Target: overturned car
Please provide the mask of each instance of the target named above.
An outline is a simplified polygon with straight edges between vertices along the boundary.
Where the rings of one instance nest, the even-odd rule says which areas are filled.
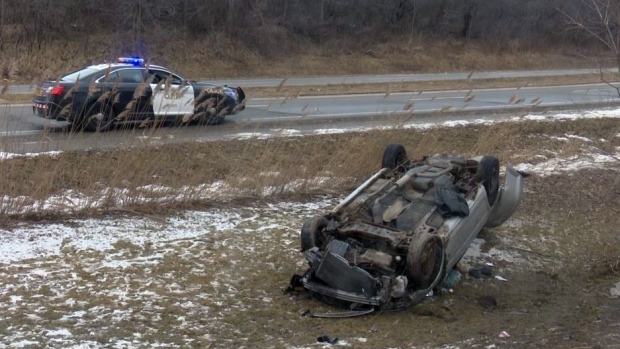
[[[293,276],[291,287],[302,286],[316,297],[329,303],[348,307],[361,314],[378,309],[388,310],[402,308],[420,301],[439,284],[464,255],[472,241],[484,227],[495,227],[506,221],[518,207],[523,191],[523,175],[507,165],[504,185],[500,187],[500,169],[498,159],[492,156],[469,158],[457,156],[437,156],[414,160],[409,159],[403,146],[392,142],[387,146],[383,155],[381,170],[368,179],[330,212],[307,220],[301,228],[301,249],[310,266],[304,275]]]

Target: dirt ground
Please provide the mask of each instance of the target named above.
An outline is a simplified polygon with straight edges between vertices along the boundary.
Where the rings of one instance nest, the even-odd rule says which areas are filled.
[[[618,250],[617,216],[620,212],[618,172],[620,168],[615,165],[605,169],[593,169],[558,175],[535,175],[526,179],[526,196],[517,214],[501,227],[483,232],[469,251],[466,260],[472,266],[494,263],[493,271],[507,280],[463,278],[448,292],[407,310],[347,319],[318,319],[301,316],[303,311],[336,311],[301,292],[290,295],[282,292],[292,274],[304,271],[305,263],[299,251],[299,228],[305,219],[333,207],[341,195],[219,205],[205,210],[185,211],[165,217],[118,216],[40,224],[24,224],[2,234],[2,247],[22,250],[21,244],[10,245],[11,235],[40,245],[17,261],[6,260],[16,252],[5,252],[0,269],[0,307],[6,310],[0,318],[0,347],[49,348],[302,348],[330,347],[315,342],[321,334],[339,338],[337,346],[362,348],[616,348],[620,345],[620,299],[611,299],[610,288],[620,281]],[[106,242],[109,235],[117,238],[115,242]],[[510,337],[498,337],[504,330]]]

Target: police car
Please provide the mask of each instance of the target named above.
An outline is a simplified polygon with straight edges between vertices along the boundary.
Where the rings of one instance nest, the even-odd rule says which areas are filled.
[[[241,87],[232,88],[205,82],[199,82],[186,79],[162,66],[149,65],[141,58],[119,58],[117,63],[109,63],[89,66],[66,75],[55,81],[46,81],[37,86],[32,100],[34,113],[39,117],[69,122],[77,128],[95,132],[108,130],[118,124],[130,124],[149,125],[170,121],[180,124],[194,123],[207,124],[221,124],[227,115],[234,114],[245,109],[245,94]]]

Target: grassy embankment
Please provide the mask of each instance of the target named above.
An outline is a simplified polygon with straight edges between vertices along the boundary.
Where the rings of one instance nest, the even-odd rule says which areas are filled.
[[[233,181],[233,186],[259,188],[265,185],[281,185],[295,179],[311,179],[327,170],[337,177],[353,178],[353,183],[369,174],[386,139],[403,137],[399,132],[410,133],[416,131],[391,131],[397,135],[371,133],[362,135],[313,137],[302,140],[244,141],[177,145],[158,148],[122,149],[111,152],[68,152],[53,158],[5,160],[3,180],[0,184],[0,193],[12,197],[25,197],[22,201],[11,201],[2,205],[2,214],[19,211],[33,200],[42,200],[69,190],[75,190],[89,197],[94,196],[97,203],[87,203],[85,207],[112,207],[118,204],[130,206],[140,203],[140,199],[124,198],[122,204],[113,199],[114,191],[100,192],[102,188],[122,188],[133,191],[152,183],[178,188],[184,185],[190,187],[219,180]],[[500,48],[475,42],[441,41],[419,38],[414,40],[396,39],[392,42],[375,44],[355,50],[330,47],[301,47],[291,56],[263,58],[246,49],[238,49],[233,42],[219,43],[220,50],[214,51],[197,41],[169,43],[152,51],[151,60],[185,72],[189,75],[208,78],[262,76],[295,76],[434,72],[519,69],[569,68],[591,66],[596,62],[585,59],[576,48],[552,48],[526,52],[520,47],[508,45]],[[73,42],[49,43],[36,54],[13,57],[20,49],[5,52],[0,70],[10,83],[36,82],[44,76],[54,76],[85,64],[126,54],[111,38],[102,38],[97,44],[87,48]],[[455,130],[444,130],[415,134],[413,139],[422,141],[415,145],[416,153],[453,151],[468,154],[491,153],[501,155],[504,148],[514,146],[513,137],[528,137],[528,129],[538,124],[481,127],[488,130],[465,135],[457,131],[458,137],[437,139],[435,135]],[[543,78],[537,82],[531,79],[418,83],[312,87],[293,89],[263,89],[262,93],[285,96],[309,93],[349,93],[378,91],[384,92],[491,86],[511,86],[535,83],[555,83],[557,78]],[[190,190],[180,201],[191,201],[200,197]],[[583,82],[583,77],[566,77],[564,82]],[[454,147],[466,139],[472,142],[468,147]],[[278,172],[278,176],[256,174]]]
[[[58,284],[77,288],[65,296],[99,309],[118,309],[116,288],[133,296],[122,304],[127,309],[160,309],[168,330],[186,322],[209,328],[212,332],[183,327],[178,331],[145,331],[152,323],[159,324],[158,312],[144,312],[147,320],[124,322],[117,327],[113,316],[100,316],[88,323],[100,329],[96,338],[104,344],[112,338],[128,338],[134,333],[143,333],[146,341],[167,341],[180,344],[189,337],[205,348],[215,342],[217,347],[274,346],[274,340],[297,346],[313,342],[318,335],[326,334],[344,339],[365,338],[368,342],[355,344],[355,348],[438,346],[457,342],[483,344],[497,343],[500,330],[508,330],[513,347],[574,347],[613,342],[616,320],[613,301],[608,298],[609,285],[616,283],[620,262],[616,222],[620,212],[618,164],[607,169],[584,170],[556,175],[527,177],[523,202],[508,224],[482,233],[485,251],[492,256],[492,248],[520,255],[521,261],[498,260],[495,270],[510,281],[464,279],[455,288],[455,292],[428,303],[396,313],[378,313],[367,317],[330,321],[301,317],[300,310],[335,311],[302,294],[288,295],[281,292],[291,274],[302,270],[296,232],[303,218],[269,210],[272,217],[255,217],[236,229],[212,232],[196,240],[183,240],[155,246],[155,253],[164,256],[155,266],[130,262],[153,257],[144,247],[118,242],[112,251],[66,251],[56,260],[33,264],[38,271],[44,265],[62,266],[84,279],[59,276]],[[67,207],[81,199],[95,207],[100,205],[117,214],[117,200],[126,200],[124,212],[149,217],[155,230],[168,230],[166,215],[175,213],[174,209],[212,207],[239,212],[291,196],[302,201],[324,193],[345,194],[377,168],[386,141],[402,142],[414,158],[431,153],[495,154],[505,163],[537,163],[596,151],[603,154],[616,154],[620,146],[620,122],[617,118],[559,122],[530,122],[434,129],[424,131],[397,129],[389,131],[279,139],[200,143],[99,152],[65,152],[56,157],[4,160],[1,172],[0,196],[46,199],[55,195],[66,198]],[[206,198],[195,188],[216,181],[245,191],[230,202],[213,193]],[[55,324],[69,305],[62,298],[49,305],[42,321]],[[41,300],[37,286],[20,288],[16,292],[35,309]],[[128,268],[101,267],[101,261],[110,256],[132,255]],[[27,329],[37,322],[17,311],[11,322]],[[209,311],[197,311],[178,306],[187,299]],[[29,275],[24,263],[9,271],[17,275]],[[266,188],[283,194],[268,198],[261,198]],[[31,203],[26,199],[4,209],[17,209]],[[175,196],[166,204],[155,201],[163,195]],[[140,299],[146,285],[155,293]],[[291,182],[299,184],[295,193],[287,193]],[[480,301],[491,297],[498,303],[490,305]],[[108,282],[96,282],[103,272]],[[82,214],[97,213],[97,209],[86,209]],[[142,195],[154,198],[146,204]],[[169,284],[179,285],[179,289],[170,289]],[[254,213],[241,213],[253,218]]]
[[[260,141],[256,140],[175,145],[158,147],[141,147],[108,151],[65,152],[53,158],[18,159],[3,161],[0,195],[6,195],[0,213],[7,214],[18,212],[32,213],[29,207],[34,204],[40,209],[49,198],[60,195],[68,209],[78,207],[81,213],[94,212],[101,208],[144,206],[145,198],[165,197],[167,201],[190,203],[204,198],[208,189],[198,186],[224,180],[232,187],[248,189],[247,195],[256,195],[264,186],[274,186],[284,192],[286,183],[297,180],[310,180],[318,176],[328,176],[351,179],[351,186],[368,175],[375,166],[380,153],[388,140],[403,140],[418,156],[431,152],[455,152],[473,155],[486,153],[499,155],[502,160],[516,162],[528,160],[527,154],[537,149],[534,144],[530,150],[522,144],[528,144],[532,133],[541,134],[559,129],[563,132],[599,132],[595,139],[612,139],[618,124],[612,120],[551,124],[532,123],[468,127],[469,133],[459,129],[436,130],[423,132],[397,129],[387,132]],[[232,45],[217,52],[203,48],[196,41],[185,47],[165,47],[163,52],[153,52],[152,59],[187,72],[191,76],[217,77],[230,76],[284,76],[457,71],[476,70],[564,68],[590,66],[591,62],[578,55],[555,49],[530,53],[517,49],[497,49],[479,44],[419,39],[413,42],[398,41],[374,45],[359,52],[329,51],[317,48],[300,50],[297,56],[263,59],[246,50],[239,52]],[[21,60],[3,61],[2,73],[22,83],[46,75],[50,76],[102,57],[110,58],[126,53],[105,42],[87,53],[75,45],[65,43],[62,51],[51,45],[43,48],[38,55],[26,56]],[[403,90],[423,90],[429,88],[471,88],[476,81],[448,82],[390,86],[387,92]],[[367,92],[375,89],[373,84],[352,87],[330,86],[320,92]],[[311,188],[341,191],[343,187],[306,182],[297,192],[315,192]],[[503,86],[526,83],[528,79],[494,82]],[[299,91],[273,90],[270,94],[300,93]],[[167,186],[157,192],[146,186],[150,185]],[[73,196],[64,194],[73,189]],[[106,188],[121,188],[117,192]],[[169,201],[170,195],[179,195]]]
[[[484,43],[447,40],[438,41],[425,38],[411,39],[395,39],[391,42],[360,45],[355,50],[349,45],[344,49],[333,46],[321,47],[300,45],[292,54],[285,56],[263,57],[230,41],[218,43],[219,50],[212,50],[210,44],[199,40],[171,43],[154,48],[149,58],[153,64],[162,64],[182,73],[187,77],[197,79],[268,77],[284,78],[306,76],[419,73],[469,72],[480,71],[575,68],[589,68],[609,65],[604,52],[589,52],[598,59],[586,58],[578,47],[554,47],[534,49],[513,45],[499,47]],[[77,42],[49,42],[35,54],[18,51],[0,53],[0,71],[7,89],[0,97],[0,101],[17,103],[29,100],[30,95],[10,94],[10,84],[35,84],[48,77],[53,78],[86,65],[105,61],[113,61],[119,56],[133,54],[121,48],[113,38],[101,38],[96,46],[86,47]],[[584,83],[600,81],[600,75],[594,74],[578,76],[456,81],[378,84],[316,86],[269,88],[248,88],[248,96],[281,96],[347,93],[418,91],[458,88],[462,89]],[[615,76],[605,76],[611,80]]]

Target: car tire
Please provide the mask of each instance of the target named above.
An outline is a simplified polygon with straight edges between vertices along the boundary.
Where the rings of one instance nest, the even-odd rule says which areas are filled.
[[[109,130],[112,126],[114,122],[114,112],[111,105],[99,103],[94,103],[88,108],[81,125],[86,131],[93,132],[104,132]]]
[[[305,221],[301,229],[301,251],[303,252],[314,247],[320,247],[325,239],[324,229],[328,226],[328,220],[324,217],[317,216],[309,219]]]
[[[484,187],[487,194],[487,198],[490,206],[493,206],[496,202],[499,190],[499,161],[496,157],[492,156],[483,156],[478,165],[476,174],[475,178],[477,182],[482,183]]]
[[[386,148],[383,155],[381,164],[382,168],[387,168],[391,170],[399,169],[404,171],[404,167],[408,163],[408,159],[406,151],[403,145],[396,143],[389,143]]]
[[[197,112],[196,115],[197,124],[202,125],[217,125],[223,123],[225,116],[221,115],[215,108],[211,107],[212,108],[205,108]]]
[[[215,97],[210,97],[210,98],[200,103],[199,109],[195,110],[194,118],[195,122],[199,125],[217,125],[223,123],[226,115],[222,110],[221,106],[223,99]]]
[[[429,287],[436,278],[442,269],[441,263],[444,263],[444,248],[440,237],[436,235],[425,233],[420,233],[414,237],[409,246],[407,256],[407,275],[410,281],[416,288],[423,289]]]

